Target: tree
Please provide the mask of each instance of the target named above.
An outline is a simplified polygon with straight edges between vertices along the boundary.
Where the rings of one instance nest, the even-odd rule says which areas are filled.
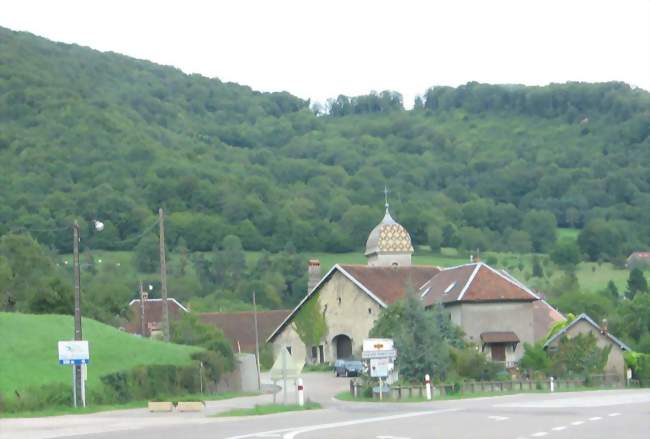
[[[544,272],[538,255],[534,255],[532,259],[532,273],[533,277],[542,278],[544,277]]]
[[[608,296],[609,296],[615,300],[618,301],[620,297],[620,295],[617,287],[613,280],[609,280],[606,290]]]
[[[370,337],[388,337],[394,339],[395,346],[399,353],[397,365],[402,376],[413,381],[422,381],[426,373],[439,378],[444,378],[450,363],[450,357],[449,348],[442,335],[439,327],[433,314],[425,310],[414,289],[409,287],[405,298],[383,310],[370,332]]]
[[[172,322],[170,330],[170,337],[172,342],[180,344],[199,346],[216,353],[223,357],[227,366],[226,370],[232,370],[234,363],[234,357],[230,343],[225,337],[222,331],[212,326],[201,323],[198,317],[191,313],[184,313],[180,319]]]
[[[545,211],[532,210],[525,215],[523,221],[523,228],[528,234],[532,243],[533,251],[538,252],[547,252],[556,241],[556,231],[557,225],[555,217],[551,212]]]
[[[596,338],[592,332],[585,334],[579,334],[570,338],[565,336],[561,337],[557,349],[552,349],[550,354],[551,360],[551,370],[554,375],[564,377],[575,376],[588,377],[590,374],[601,373],[606,365],[609,354],[612,348],[612,345],[602,348],[598,348]]]
[[[638,268],[633,268],[630,272],[627,282],[627,289],[624,295],[629,299],[633,299],[637,293],[648,293],[648,284],[646,279],[642,271]]]
[[[539,342],[534,344],[524,343],[524,354],[518,365],[523,369],[528,370],[537,371],[545,373],[550,369],[550,359],[547,353],[543,347],[543,342]]]
[[[582,252],[587,255],[588,259],[592,261],[596,261],[600,259],[608,259],[617,256],[620,252],[621,239],[614,227],[606,221],[601,219],[597,219],[588,222],[584,229],[578,234],[578,244]]]
[[[146,273],[153,273],[159,268],[160,258],[159,238],[151,232],[140,239],[134,250],[134,261],[138,271]]]
[[[442,232],[439,227],[434,225],[430,225],[427,229],[427,242],[430,247],[432,253],[439,253],[442,245],[443,240],[443,236]]]
[[[552,261],[559,266],[566,270],[573,271],[580,262],[580,249],[576,241],[568,239],[563,239],[555,244],[552,249],[550,255]]]

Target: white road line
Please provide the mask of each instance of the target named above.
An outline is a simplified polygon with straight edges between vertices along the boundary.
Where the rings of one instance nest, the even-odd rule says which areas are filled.
[[[545,432],[538,432],[531,435],[533,437],[540,437],[545,436],[549,433]]]
[[[589,418],[589,421],[597,421],[602,419],[602,417],[597,416]]]
[[[566,429],[568,427],[564,426],[560,426],[552,428],[552,430],[557,431],[561,431]]]
[[[402,414],[382,417],[366,418],[355,420],[325,424],[297,427],[292,427],[261,432],[251,433],[229,437],[228,439],[239,439],[252,438],[279,433],[284,434],[283,439],[292,439],[297,435],[302,433],[311,431],[341,427],[353,425],[393,420],[398,419],[429,415],[441,414],[459,411],[463,409],[445,409],[443,410],[438,410],[417,412],[413,412]]]
[[[583,421],[575,421],[570,424],[576,426],[583,424],[585,422]]]
[[[304,433],[315,431],[349,426],[370,423],[399,419],[415,417],[429,415],[433,415],[458,411],[461,409],[446,409],[442,410],[409,413],[382,417],[369,418],[325,424],[315,425],[296,429],[283,435],[282,439],[293,439],[298,435]]]
[[[402,437],[385,435],[380,435],[382,436],[376,436],[376,439],[411,439],[407,437]]]
[[[488,419],[490,419],[494,420],[498,422],[502,421],[510,419],[508,418],[510,417],[496,416],[488,416]]]
[[[622,413],[614,412],[616,413],[611,413],[607,415],[610,417],[620,416],[621,414]]]

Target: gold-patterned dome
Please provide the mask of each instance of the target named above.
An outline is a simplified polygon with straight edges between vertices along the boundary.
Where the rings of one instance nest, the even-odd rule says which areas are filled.
[[[406,229],[394,220],[387,209],[383,219],[371,232],[367,240],[365,254],[366,256],[379,253],[404,253],[413,254],[413,248],[410,236]]]

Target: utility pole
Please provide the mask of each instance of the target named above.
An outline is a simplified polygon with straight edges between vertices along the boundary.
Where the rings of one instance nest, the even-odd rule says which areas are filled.
[[[258,323],[256,305],[256,294],[253,290],[253,305],[254,315],[255,337],[256,359],[257,378],[258,386],[258,391],[261,391],[260,362],[259,344],[258,327]]]
[[[73,224],[73,261],[74,283],[74,340],[78,341],[82,339],[81,302],[80,279],[79,249],[80,235],[80,230],[78,222],[75,220]],[[78,407],[78,400],[81,399],[82,392],[81,387],[82,373],[80,365],[74,365],[74,400],[74,406]]]
[[[170,340],[169,319],[167,297],[166,261],[165,252],[164,218],[164,213],[162,208],[159,208],[159,226],[160,248],[160,267],[161,283],[163,328],[164,340],[169,341]]]
[[[142,280],[140,280],[139,283],[140,305],[140,309],[141,313],[140,317],[141,325],[141,336],[144,337],[146,336],[146,332],[145,309],[145,294],[144,292]]]

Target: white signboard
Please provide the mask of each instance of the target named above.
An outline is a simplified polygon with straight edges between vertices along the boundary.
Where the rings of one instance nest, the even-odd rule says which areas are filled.
[[[395,358],[397,354],[396,350],[394,348],[393,339],[387,339],[373,338],[371,339],[367,339],[363,341],[362,359],[387,358]]]
[[[393,339],[379,338],[372,338],[363,340],[363,351],[377,351],[394,350]]]
[[[394,368],[394,365],[391,359],[387,358],[379,358],[375,359],[370,359],[370,373],[371,377],[379,377],[383,378],[387,377]]]
[[[76,365],[87,364],[89,361],[89,348],[88,341],[83,340],[81,341],[59,341],[58,344],[59,364],[68,365]]]

